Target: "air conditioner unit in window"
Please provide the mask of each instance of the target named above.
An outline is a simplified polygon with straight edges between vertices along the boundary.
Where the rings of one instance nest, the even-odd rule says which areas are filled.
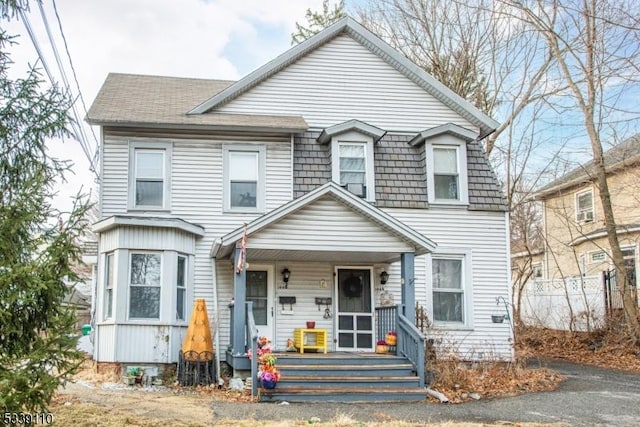
[[[592,222],[594,218],[593,211],[582,211],[577,213],[577,221],[580,222]]]
[[[359,197],[364,198],[366,197],[366,186],[362,184],[356,183],[347,183],[345,186],[347,190],[348,191]]]

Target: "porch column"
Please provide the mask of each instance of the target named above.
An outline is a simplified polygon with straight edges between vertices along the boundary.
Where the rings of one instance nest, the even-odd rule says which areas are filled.
[[[246,268],[243,267],[240,273],[237,273],[235,265],[240,258],[241,248],[236,246],[235,251],[233,272],[234,278],[234,299],[233,314],[234,324],[230,326],[233,337],[233,344],[232,355],[242,355],[245,351],[245,341],[246,295]]]
[[[405,311],[402,313],[413,325],[415,322],[415,282],[414,259],[414,253],[411,252],[401,253],[401,301]]]

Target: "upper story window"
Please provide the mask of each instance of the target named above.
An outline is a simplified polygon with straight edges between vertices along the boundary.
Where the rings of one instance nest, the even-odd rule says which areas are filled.
[[[591,222],[594,220],[593,189],[589,189],[587,190],[576,194],[576,220],[578,223]]]
[[[468,202],[468,188],[466,168],[467,163],[466,154],[466,143],[457,139],[452,137],[448,138],[440,137],[441,143],[435,144],[427,142],[425,148],[427,172],[427,191],[429,203],[434,204],[466,205]]]
[[[369,201],[375,201],[375,185],[373,153],[373,138],[355,131],[350,131],[332,138],[332,179],[350,192]]]
[[[532,263],[531,267],[532,269],[532,278],[535,279],[542,279],[543,277],[543,268],[542,263],[538,262],[539,263]]]
[[[224,176],[225,210],[241,212],[256,212],[264,210],[265,186],[265,146],[223,146],[224,156]]]
[[[168,209],[169,205],[171,143],[145,143],[137,142],[130,144],[130,186],[129,207],[135,209],[144,209],[157,210]]]
[[[459,200],[460,195],[459,188],[458,153],[458,147],[433,147],[434,165],[434,190],[436,199],[445,200]]]

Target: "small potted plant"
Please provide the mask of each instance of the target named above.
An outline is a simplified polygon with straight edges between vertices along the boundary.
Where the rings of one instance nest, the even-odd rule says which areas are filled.
[[[376,347],[375,352],[379,354],[386,354],[388,351],[388,346],[385,340],[378,340],[376,344]]]
[[[276,365],[277,358],[272,354],[271,341],[264,337],[260,337],[258,340],[257,356],[258,354],[258,379],[261,385],[265,389],[271,389],[275,388],[277,383],[280,379],[280,374],[277,370]],[[248,355],[251,360],[252,354],[249,350]]]
[[[397,335],[396,331],[390,331],[386,333],[385,340],[387,344],[387,345],[394,346],[397,344]]]

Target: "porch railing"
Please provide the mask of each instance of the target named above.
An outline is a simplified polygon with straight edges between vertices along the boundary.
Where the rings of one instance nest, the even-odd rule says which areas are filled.
[[[422,334],[410,320],[401,313],[401,310],[397,310],[397,326],[396,330],[397,334],[397,354],[405,357],[413,364],[420,381],[421,386],[425,386],[425,338]]]
[[[258,333],[253,314],[253,301],[249,302],[246,302],[246,341],[247,339],[246,347],[250,348],[252,357],[250,358],[251,374],[252,396],[257,396],[257,368],[258,360],[257,349]]]
[[[425,385],[425,345],[426,339],[423,333],[406,317],[402,313],[404,307],[395,305],[384,307],[376,307],[376,340],[380,340],[384,339],[388,331],[396,331],[397,337],[396,354],[406,357],[413,365],[416,372],[420,380],[421,385]]]

